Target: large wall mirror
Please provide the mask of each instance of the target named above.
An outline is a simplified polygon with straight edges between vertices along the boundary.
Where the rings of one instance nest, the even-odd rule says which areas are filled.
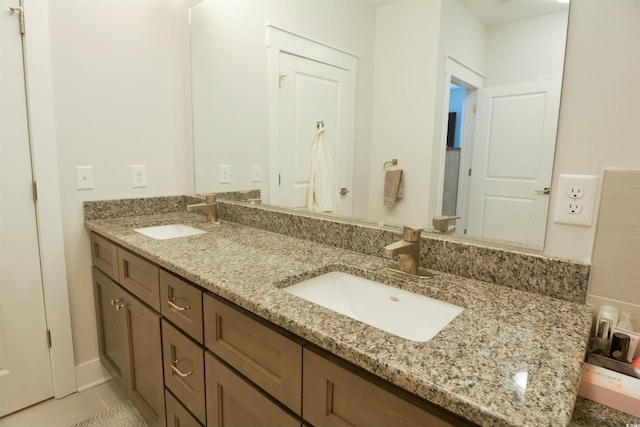
[[[553,0],[367,0],[201,0],[190,9],[191,67],[196,193],[216,193],[260,189],[263,203],[304,211],[311,210],[385,224],[419,226],[431,231],[434,217],[453,216],[447,233],[542,250],[547,217],[569,6]],[[327,172],[323,175],[310,173],[314,165]],[[315,198],[308,198],[313,184]],[[397,186],[400,169],[402,185]]]

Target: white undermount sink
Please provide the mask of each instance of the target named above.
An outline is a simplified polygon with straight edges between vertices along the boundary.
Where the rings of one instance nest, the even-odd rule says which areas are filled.
[[[385,331],[413,341],[424,342],[432,338],[464,310],[461,307],[343,272],[330,272],[284,288],[287,292]]]
[[[183,224],[169,224],[165,225],[155,226],[133,229],[137,232],[157,240],[162,240],[197,235],[206,233],[206,231]]]

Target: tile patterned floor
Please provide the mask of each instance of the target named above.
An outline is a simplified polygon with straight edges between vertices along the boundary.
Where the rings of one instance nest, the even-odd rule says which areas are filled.
[[[0,418],[0,427],[67,427],[117,405],[128,399],[115,383],[111,381],[81,392],[72,394],[62,399],[50,399],[7,416]]]

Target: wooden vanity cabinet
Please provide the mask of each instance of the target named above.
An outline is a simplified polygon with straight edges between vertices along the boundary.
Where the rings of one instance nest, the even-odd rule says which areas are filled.
[[[93,267],[93,276],[99,343],[100,358],[118,383],[122,386],[138,410],[150,426],[165,426],[165,411],[160,320],[160,314],[143,303],[113,280],[98,268]],[[118,254],[118,264],[122,266],[122,260],[130,259],[128,251],[123,259],[120,255],[126,252],[112,243],[92,233],[92,245],[99,241],[99,253],[113,252]],[[142,267],[148,271],[151,264],[145,261],[146,265]],[[155,280],[157,284],[158,271],[156,266]],[[143,265],[138,257],[137,265]],[[144,287],[149,287],[150,283],[143,283]],[[137,272],[136,277],[141,280]]]
[[[167,427],[202,427],[203,425],[182,405],[180,401],[176,398],[167,390],[165,390],[166,414]]]

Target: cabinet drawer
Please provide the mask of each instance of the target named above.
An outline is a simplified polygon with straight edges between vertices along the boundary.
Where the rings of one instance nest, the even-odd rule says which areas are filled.
[[[93,265],[97,267],[114,280],[117,281],[119,280],[117,253],[117,248],[115,244],[104,238],[92,232],[91,235],[91,243],[92,259]]]
[[[417,404],[414,404],[390,391],[391,386],[382,384],[381,380],[374,382],[373,375],[361,375],[354,373],[357,369],[343,361],[332,361],[306,348],[304,349],[303,394],[304,398],[303,407],[305,420],[317,427],[330,426],[419,426],[440,427],[456,425],[470,425],[463,420],[458,420],[451,414],[436,406],[426,411],[427,402],[420,400],[425,406],[417,406],[418,400],[415,396],[406,396]]]
[[[204,362],[204,352],[202,348],[163,319],[162,324],[163,350],[165,385],[194,415],[202,423],[206,423],[205,407]]]
[[[202,291],[196,288],[185,281],[171,274],[161,270],[159,275],[160,283],[161,312],[165,317],[201,344],[203,344],[202,300]]]
[[[119,283],[144,302],[160,313],[159,279],[157,267],[149,262],[121,248],[118,248],[118,259]]]
[[[301,416],[302,368],[302,345],[276,331],[226,303],[214,298],[209,295],[204,295],[203,299],[205,323],[205,344],[207,348],[297,414]]]
[[[205,352],[206,370],[207,414],[207,425],[214,427],[224,427],[247,426],[258,427],[262,426],[301,427],[301,422],[281,408],[251,384],[234,372],[210,353]]]
[[[202,425],[179,401],[167,390],[165,390],[166,414],[167,427],[202,427]]]

